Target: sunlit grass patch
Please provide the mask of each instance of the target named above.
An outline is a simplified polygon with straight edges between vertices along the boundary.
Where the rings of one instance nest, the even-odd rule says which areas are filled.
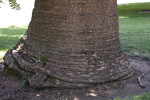
[[[1,60],[7,50],[11,49],[18,41],[23,35],[26,31],[27,27],[28,26],[8,26],[10,27],[6,27],[0,28],[0,58]]]
[[[124,16],[119,16],[119,19],[129,18],[130,17]]]
[[[0,59],[2,59],[6,52],[7,51],[0,51]]]

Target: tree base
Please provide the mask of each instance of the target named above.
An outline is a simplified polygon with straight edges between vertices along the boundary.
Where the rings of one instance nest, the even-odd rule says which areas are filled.
[[[121,76],[122,73],[120,73],[121,77],[117,78],[112,77],[112,79],[107,81],[107,79],[101,82],[75,82],[67,81],[57,77],[53,76],[48,73],[46,69],[44,69],[45,63],[42,62],[37,59],[37,60],[32,61],[32,62],[28,60],[23,58],[23,54],[22,54],[15,50],[9,50],[5,55],[4,59],[4,63],[6,66],[5,65],[3,72],[8,66],[8,70],[9,69],[15,70],[16,73],[20,73],[16,75],[26,76],[28,80],[30,85],[35,88],[55,87],[71,88],[75,88],[90,87],[98,84],[112,82],[110,81],[122,80],[126,79],[132,76],[134,72],[131,64],[130,66],[131,67],[127,69],[129,70],[122,74]],[[12,71],[11,72],[12,74]]]

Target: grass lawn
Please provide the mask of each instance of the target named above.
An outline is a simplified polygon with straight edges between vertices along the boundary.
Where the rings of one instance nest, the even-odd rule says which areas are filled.
[[[134,4],[119,5],[119,23],[120,27],[119,28],[121,42],[122,48],[124,52],[130,55],[135,55],[145,57],[150,59],[150,12],[148,13],[141,13],[141,11],[148,10],[150,11],[150,3],[132,3]]]
[[[147,93],[145,93],[139,96],[135,96],[122,99],[118,98],[113,99],[115,100],[150,100],[150,93],[145,94]]]
[[[23,35],[26,31],[27,27],[28,26],[17,26],[19,27],[15,26],[10,26],[6,28],[0,28],[0,58],[1,60],[7,50],[12,48]]]
[[[148,10],[150,10],[150,3],[136,3],[132,4],[118,5],[119,11],[119,23],[120,27],[119,31],[120,33],[120,37],[122,48],[125,53],[129,55],[134,55],[143,57],[148,58],[150,59],[150,13],[141,13],[141,11]],[[9,26],[11,27],[1,28],[0,29],[0,60],[8,49],[12,48],[23,35],[26,32],[27,26]],[[124,100],[150,100],[150,93],[148,94],[144,94],[140,96],[130,97],[132,98],[121,99]],[[113,100],[122,100],[118,98],[117,98]]]

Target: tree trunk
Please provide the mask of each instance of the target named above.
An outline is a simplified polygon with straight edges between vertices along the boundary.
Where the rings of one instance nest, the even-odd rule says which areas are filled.
[[[69,88],[82,87],[86,87],[91,86],[95,84],[103,83],[117,80],[121,80],[130,77],[133,73],[133,69],[129,62],[125,58],[121,50],[120,45],[119,35],[118,28],[118,16],[117,5],[116,0],[35,0],[35,7],[33,11],[32,19],[29,25],[27,32],[14,48],[8,51],[5,55],[4,60],[7,67],[12,69],[19,73],[28,77],[29,82],[32,86],[36,88],[45,87],[65,87]]]

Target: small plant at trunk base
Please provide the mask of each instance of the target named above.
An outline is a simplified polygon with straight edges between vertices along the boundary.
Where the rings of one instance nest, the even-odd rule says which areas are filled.
[[[25,87],[29,85],[29,81],[27,80],[27,76],[23,76],[23,79],[22,86]]]
[[[42,61],[40,62],[45,63],[47,60],[48,56],[43,56],[41,52],[38,51],[38,57],[39,61]]]

